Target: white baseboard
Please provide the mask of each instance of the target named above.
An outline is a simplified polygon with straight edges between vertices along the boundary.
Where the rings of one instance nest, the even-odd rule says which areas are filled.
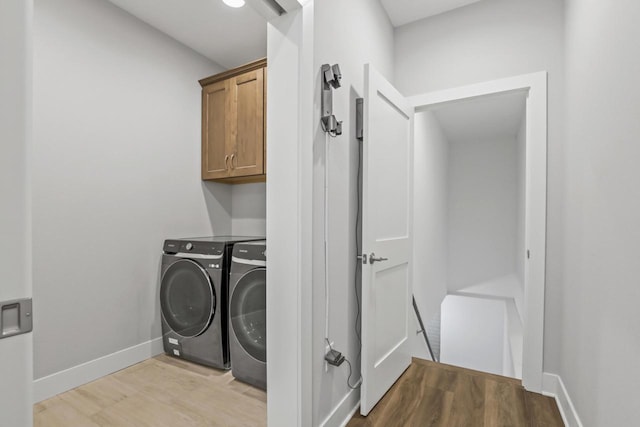
[[[72,389],[145,360],[155,356],[163,352],[162,338],[160,337],[119,351],[82,364],[35,380],[33,384],[34,403],[42,401],[61,393]]]
[[[322,427],[344,427],[349,421],[360,405],[360,389],[355,390],[351,389],[329,415],[325,419],[320,425]]]
[[[547,396],[554,397],[566,427],[584,427],[573,404],[566,388],[560,376],[555,374],[543,373],[543,389],[542,394]]]
[[[358,400],[351,410],[340,425],[340,427],[346,427],[346,426],[360,407],[360,401],[358,398]]]

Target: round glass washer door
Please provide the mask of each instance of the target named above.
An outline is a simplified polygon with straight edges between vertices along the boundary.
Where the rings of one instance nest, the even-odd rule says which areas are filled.
[[[163,276],[161,281],[160,298],[162,315],[172,330],[183,337],[194,337],[199,335],[207,329],[215,313],[216,305],[216,295],[210,278],[206,271],[197,263],[186,258],[175,262],[168,267]]]
[[[230,313],[232,330],[239,343],[246,352],[255,359],[261,362],[266,362],[266,268],[256,268],[242,276],[235,285],[230,300]]]

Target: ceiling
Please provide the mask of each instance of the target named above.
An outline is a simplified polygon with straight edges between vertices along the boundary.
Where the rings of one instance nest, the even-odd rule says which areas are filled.
[[[142,0],[109,0],[114,4],[225,68],[232,68],[266,56],[266,20],[251,7],[232,8],[227,6],[219,0]]]
[[[220,0],[108,0],[112,3],[225,68],[232,68],[266,56],[266,33],[265,2],[261,0],[247,0],[247,5],[240,8],[230,8]],[[395,27],[474,3],[480,0],[380,0]]]
[[[514,92],[505,94],[486,96],[469,100],[448,103],[430,108],[436,117],[445,135],[450,142],[466,142],[481,141],[490,138],[515,137],[519,130],[525,112],[526,102],[526,92]]]
[[[380,0],[383,6],[387,12],[394,27],[400,26],[461,7],[480,1],[481,0]]]

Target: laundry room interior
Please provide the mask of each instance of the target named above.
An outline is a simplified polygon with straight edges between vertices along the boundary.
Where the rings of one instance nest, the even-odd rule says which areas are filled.
[[[233,184],[204,176],[202,134],[205,124],[217,129],[217,98],[211,101],[209,122],[203,121],[202,91],[219,83],[204,80],[266,57],[266,21],[256,13],[238,13],[220,1],[200,3],[198,8],[182,10],[173,0],[156,5],[145,1],[119,3],[115,1],[36,1],[34,10],[33,143],[32,169],[33,191],[33,293],[37,313],[34,317],[34,392],[36,425],[116,424],[124,419],[140,425],[202,423],[235,401],[235,417],[248,425],[266,424],[266,398],[261,388],[235,380],[229,362],[226,323],[216,325],[227,313],[231,247],[223,249],[224,258],[216,259],[216,251],[228,242],[263,239],[266,234],[266,186],[263,169],[246,173],[248,182]],[[254,117],[234,132],[249,142],[232,152],[234,173],[247,161],[264,161],[263,111],[256,111],[264,102],[264,78],[256,78],[249,78],[239,91],[242,97],[258,86],[260,98],[241,105]],[[198,28],[209,32],[197,35],[201,54],[148,24],[143,19],[178,30],[187,22],[201,20]],[[223,31],[244,33],[244,44],[228,51],[230,43],[218,38]],[[190,370],[170,361],[150,359],[163,352],[178,360],[212,369]],[[209,30],[198,13],[220,16],[229,23]],[[224,393],[217,406],[191,403]],[[131,366],[136,371],[115,379],[104,376]],[[243,68],[244,77],[263,72],[264,61],[251,69]],[[85,393],[98,401],[97,407],[78,397]],[[260,151],[249,153],[251,143],[260,144]],[[246,136],[249,131],[262,132],[252,139]],[[175,240],[179,243],[175,248],[164,243]],[[72,390],[86,383],[89,388]],[[263,332],[254,345],[265,339]],[[148,408],[136,412],[132,407]]]
[[[6,0],[0,6],[0,198],[9,209],[0,210],[2,284],[0,291],[0,410],[7,425],[285,426],[534,425],[629,425],[640,416],[633,405],[619,405],[619,389],[633,397],[639,376],[622,368],[634,365],[637,310],[631,305],[636,263],[630,260],[638,215],[636,145],[624,141],[637,133],[637,106],[630,99],[637,86],[638,64],[631,52],[639,35],[636,4],[564,0],[189,0]]]

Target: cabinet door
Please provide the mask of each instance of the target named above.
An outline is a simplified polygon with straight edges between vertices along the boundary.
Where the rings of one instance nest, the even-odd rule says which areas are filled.
[[[264,69],[258,69],[237,76],[230,79],[231,110],[230,108],[232,149],[230,161],[231,173],[232,177],[258,175],[264,174]]]
[[[230,150],[228,146],[230,142],[230,135],[231,129],[229,117],[227,113],[229,106],[229,81],[222,81],[204,87],[202,93],[202,179],[211,179],[224,178],[229,176],[230,164]]]

